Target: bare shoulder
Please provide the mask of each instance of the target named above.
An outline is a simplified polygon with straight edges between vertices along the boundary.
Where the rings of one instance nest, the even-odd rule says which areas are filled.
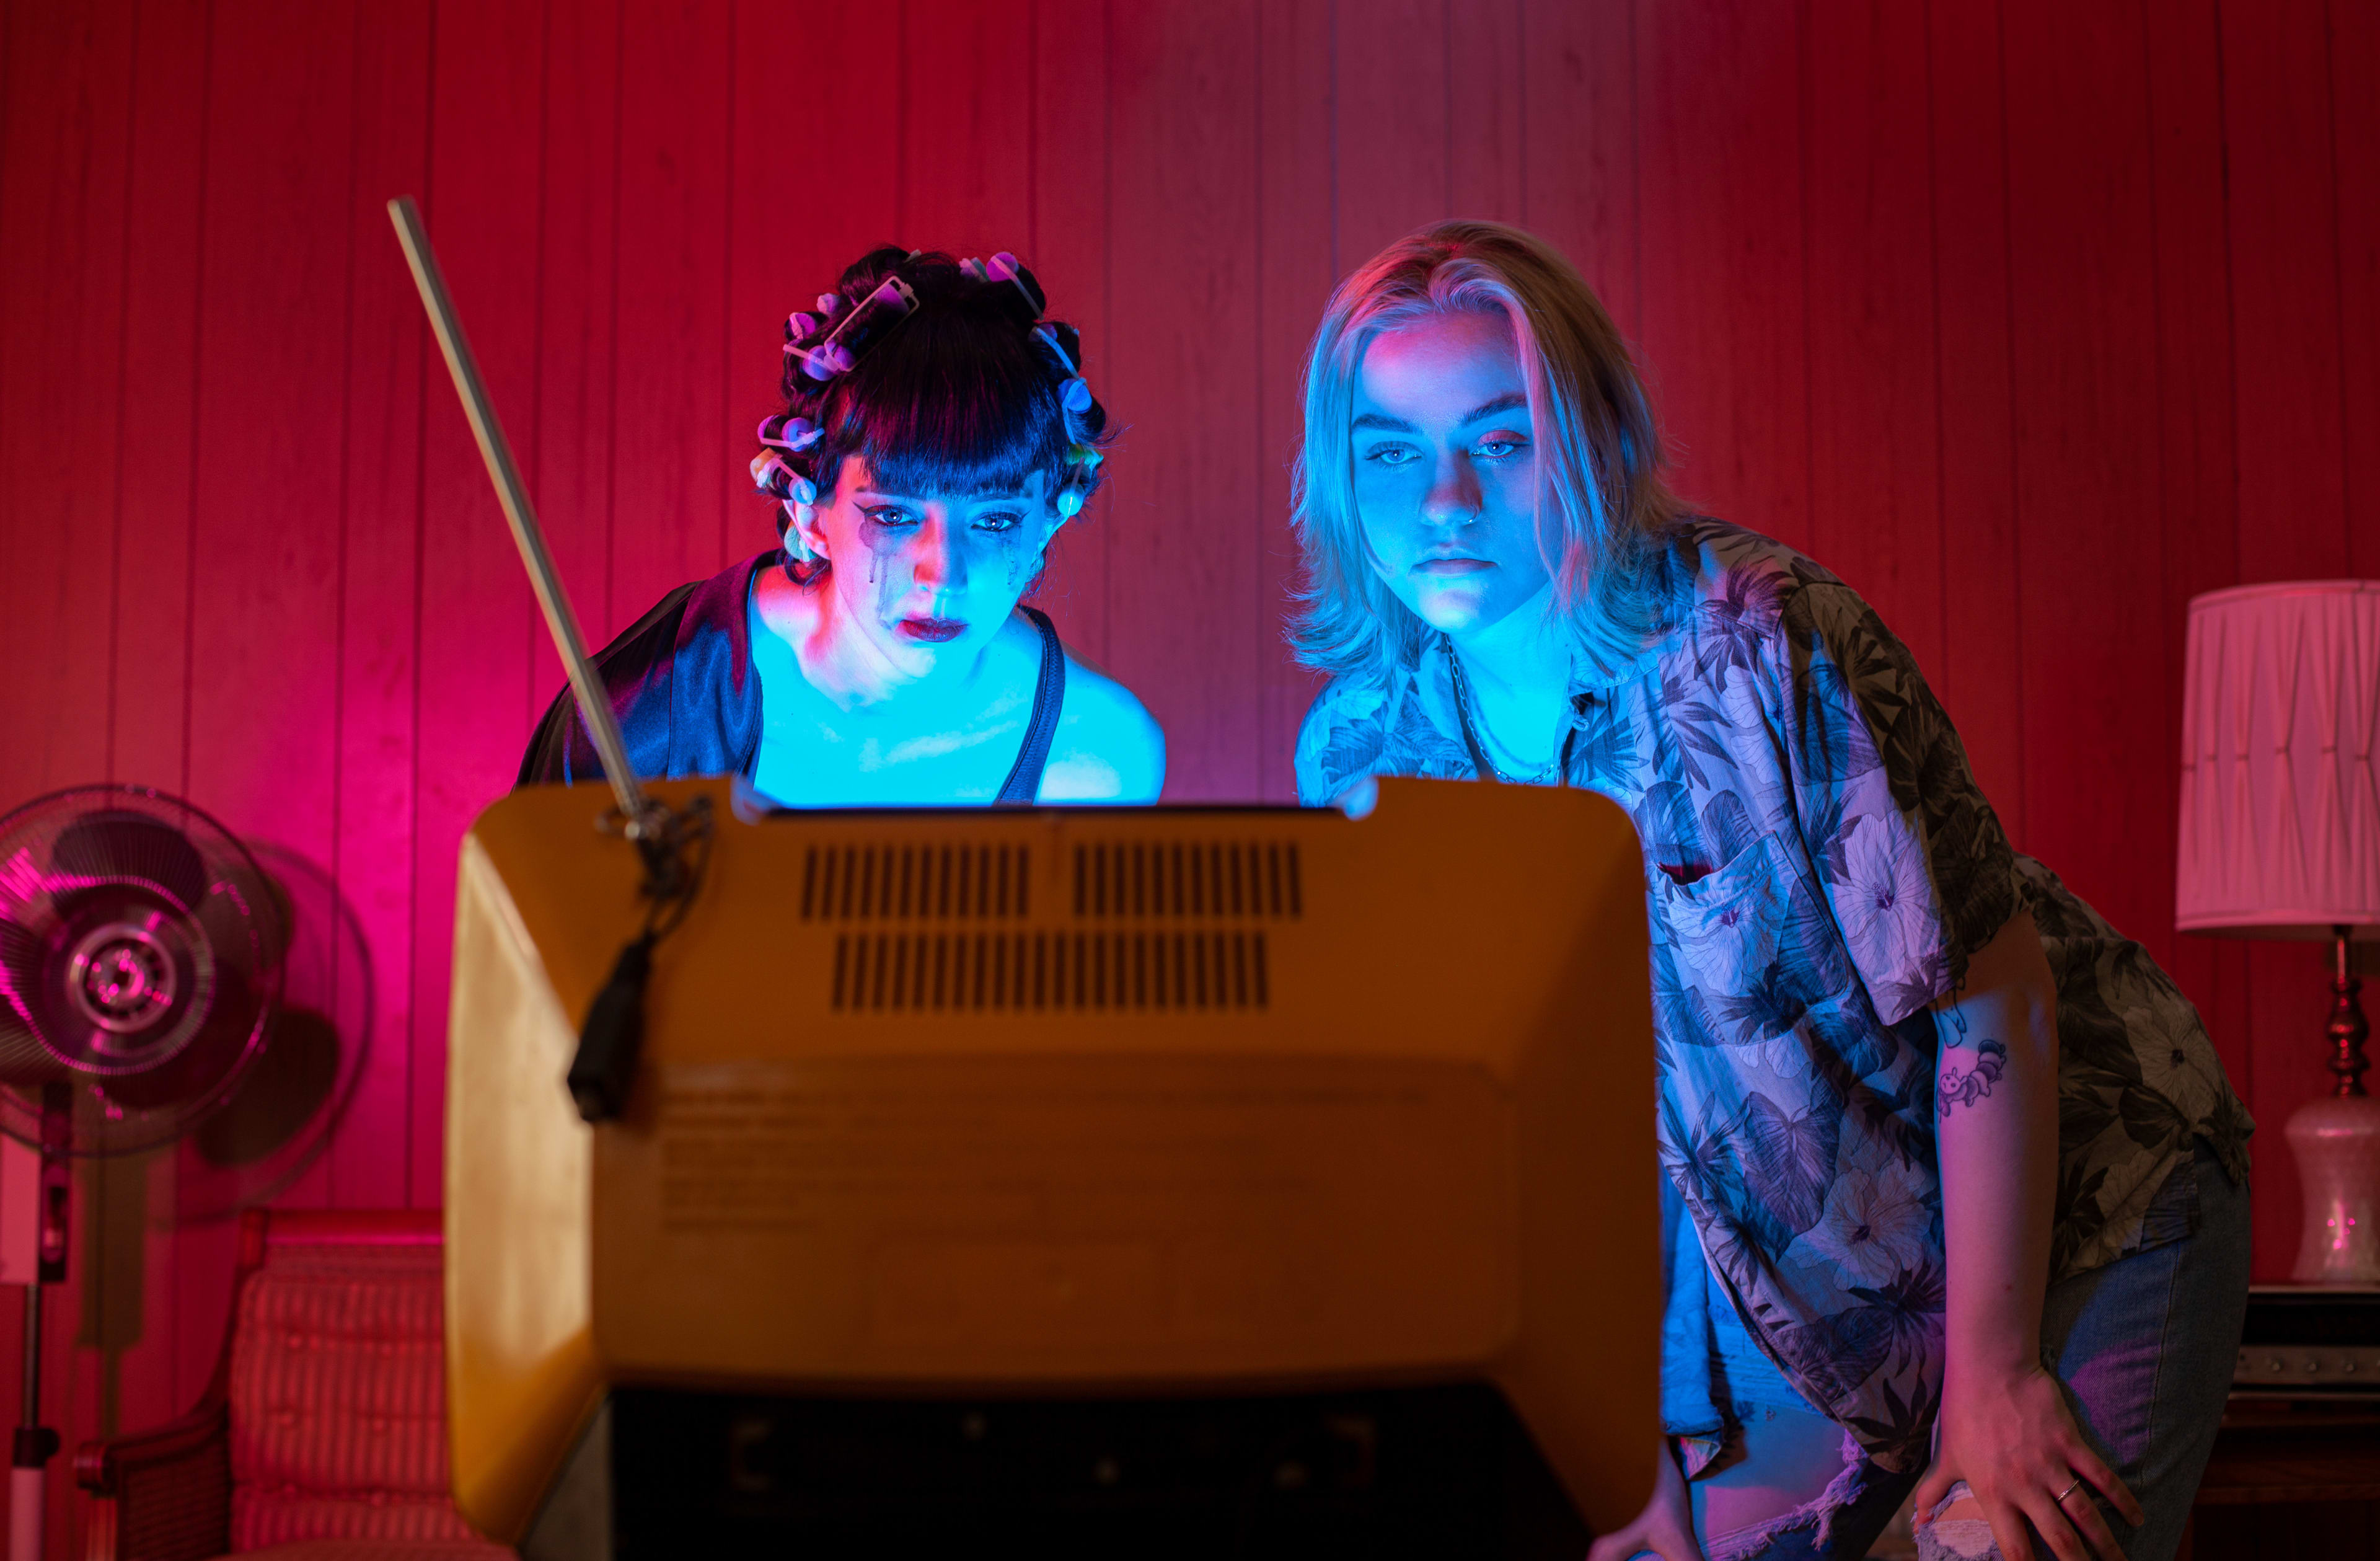
[[[1166,759],[1164,732],[1136,696],[1072,647],[1067,647],[1066,684],[1059,724],[1039,795],[1046,801],[1101,801],[1129,804],[1154,803],[1162,789]]]

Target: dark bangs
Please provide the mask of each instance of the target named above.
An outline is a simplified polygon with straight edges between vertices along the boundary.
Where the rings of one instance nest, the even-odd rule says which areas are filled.
[[[864,457],[879,490],[904,494],[964,496],[1021,491],[1033,472],[1043,473],[1045,496],[1053,496],[1065,474],[1069,446],[1065,417],[1049,355],[994,295],[954,299],[929,297],[832,387],[818,420],[824,431],[818,470],[822,488],[839,481],[843,457]]]

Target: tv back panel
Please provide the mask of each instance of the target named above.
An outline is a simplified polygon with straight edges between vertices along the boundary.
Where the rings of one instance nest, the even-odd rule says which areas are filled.
[[[525,788],[489,808],[465,840],[459,886],[446,1140],[447,1358],[455,1493],[466,1516],[492,1538],[517,1540],[598,1405],[613,1388],[674,1388],[872,1397],[1255,1395],[1323,1388],[1488,1383],[1505,1396],[1592,1528],[1617,1528],[1643,1504],[1656,1446],[1659,1290],[1653,1058],[1640,847],[1622,811],[1586,792],[1391,779],[1366,818],[1315,810],[1200,808],[821,811],[738,817],[724,780],[655,784],[673,807],[708,793],[719,819],[708,878],[684,925],[658,947],[637,1086],[620,1120],[589,1128],[563,1088],[580,1019],[640,917],[634,848],[594,829],[602,787]]]

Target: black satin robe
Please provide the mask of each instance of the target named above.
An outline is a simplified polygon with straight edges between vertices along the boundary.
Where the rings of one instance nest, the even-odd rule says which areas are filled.
[[[772,548],[737,563],[715,577],[674,589],[594,657],[618,719],[630,762],[641,779],[724,774],[751,777],[763,732],[760,685],[751,662],[747,606],[754,573],[781,562],[782,552]],[[516,785],[571,782],[602,777],[601,763],[566,685],[540,719],[521,765]]]

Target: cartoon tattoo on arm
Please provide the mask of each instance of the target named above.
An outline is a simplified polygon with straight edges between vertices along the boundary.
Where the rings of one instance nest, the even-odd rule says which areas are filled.
[[[1985,1037],[1973,1042],[1978,1059],[1972,1068],[1943,1067],[1937,1078],[1937,1120],[1947,1120],[1954,1107],[1971,1104],[1990,1094],[1992,1086],[2003,1077],[2009,1059],[2008,1048],[1998,1041]],[[1965,984],[1963,977],[1953,986],[1951,999],[1946,1012],[1956,1035],[1945,1040],[1951,1048],[1962,1048],[1968,1044],[1968,1027],[1960,1005]]]
[[[1976,1043],[1978,1059],[1973,1068],[1946,1067],[1937,1079],[1937,1118],[1947,1119],[1955,1106],[1971,1104],[1990,1094],[1993,1084],[2002,1078],[2009,1055],[2007,1048],[1996,1040],[1982,1038]]]

